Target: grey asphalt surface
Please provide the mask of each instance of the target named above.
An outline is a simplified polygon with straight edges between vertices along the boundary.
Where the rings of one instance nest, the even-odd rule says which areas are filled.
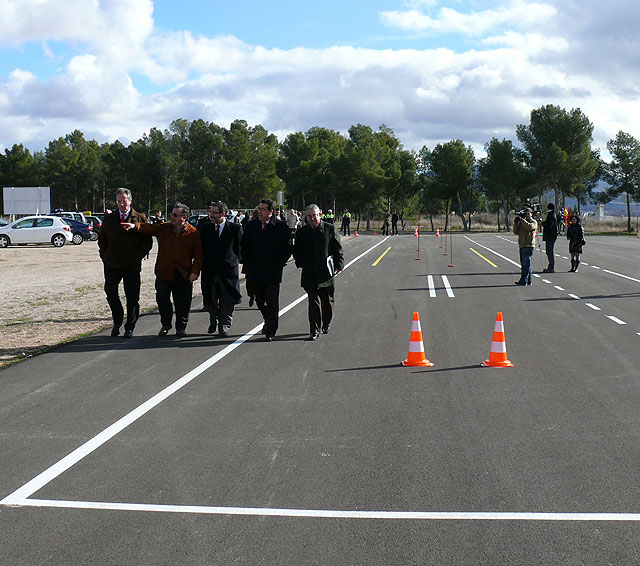
[[[640,514],[640,349],[640,268],[637,261],[640,240],[620,237],[589,237],[579,273],[566,273],[570,261],[557,257],[555,274],[539,274],[532,287],[516,287],[518,253],[513,234],[453,235],[454,256],[444,255],[444,239],[423,233],[417,261],[417,237],[361,236],[344,243],[347,262],[379,244],[337,277],[336,316],[329,334],[307,343],[306,300],[281,316],[278,337],[272,344],[253,337],[28,497],[49,502],[96,502],[96,509],[0,505],[0,565],[158,564],[372,564],[640,564],[640,523],[632,521],[486,519],[326,518],[206,513],[162,506],[227,507],[320,511]],[[244,302],[237,310],[230,339],[207,336],[208,317],[194,305],[187,338],[155,337],[160,325],[157,313],[142,317],[132,340],[112,339],[106,333],[90,336],[0,372],[0,501],[261,323],[260,314]],[[426,355],[435,365],[430,368],[405,368],[413,311],[419,311]],[[503,312],[508,356],[514,368],[486,368],[497,311]],[[299,272],[289,263],[281,290],[281,309],[301,296]],[[547,266],[543,252],[535,251],[534,270]],[[566,240],[559,239],[555,252],[568,257]],[[122,503],[122,510],[100,509],[100,503]],[[132,504],[160,506],[146,512],[130,508]],[[455,296],[447,296],[444,274]],[[371,264],[391,246],[376,267]]]

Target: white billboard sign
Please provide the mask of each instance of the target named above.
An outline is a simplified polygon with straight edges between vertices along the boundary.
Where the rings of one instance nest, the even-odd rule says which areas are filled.
[[[50,211],[50,187],[3,187],[3,202],[5,215],[21,215],[48,214]]]

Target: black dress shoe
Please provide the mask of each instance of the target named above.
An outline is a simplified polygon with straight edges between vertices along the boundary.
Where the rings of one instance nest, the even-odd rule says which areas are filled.
[[[215,325],[209,325],[207,332],[208,334],[212,334],[215,333],[216,327]]]
[[[118,337],[120,333],[120,326],[118,325],[119,326],[114,325],[111,332],[111,337]]]
[[[330,329],[330,325],[328,325],[322,328],[322,333],[324,334],[328,334]]]
[[[273,342],[273,336],[268,334],[266,335],[265,336],[265,341],[268,342]]]
[[[523,282],[517,281],[516,280],[515,285],[519,286],[523,286],[527,285]]]
[[[129,329],[130,330],[125,330],[123,337],[126,338],[131,338],[133,335],[133,330]]]
[[[249,307],[252,307],[255,303],[254,297],[250,297],[249,302]]]
[[[181,337],[186,337],[187,335],[186,330],[182,329],[177,329],[176,332],[176,336]]]
[[[311,333],[308,339],[310,341],[315,341],[318,339],[319,335],[318,331],[313,333]]]
[[[219,337],[225,338],[229,336],[228,332],[224,330],[220,330],[218,334]]]
[[[171,327],[169,326],[162,326],[158,334],[158,336],[166,336]]]

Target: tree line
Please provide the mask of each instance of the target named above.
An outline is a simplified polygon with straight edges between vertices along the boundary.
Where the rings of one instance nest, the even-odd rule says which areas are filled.
[[[347,208],[366,221],[383,212],[395,210],[401,215],[423,213],[432,218],[448,211],[461,217],[465,231],[471,229],[472,214],[485,211],[495,214],[498,227],[510,225],[509,212],[551,193],[557,208],[563,206],[567,197],[576,199],[579,207],[589,202],[606,202],[625,194],[628,210],[632,201],[640,201],[640,141],[622,131],[606,145],[612,159],[607,164],[592,147],[593,125],[580,109],[567,110],[548,104],[532,111],[529,124],[517,125],[515,133],[521,147],[516,147],[511,140],[494,138],[485,144],[486,156],[477,160],[471,147],[458,139],[417,151],[406,150],[391,128],[383,124],[376,129],[363,124],[352,125],[346,134],[320,127],[287,135],[282,142],[260,125],[250,127],[245,120],[235,120],[228,129],[201,119],[176,119],[164,132],[155,128],[127,146],[118,141],[100,144],[77,130],[50,142],[45,150],[32,153],[20,143],[0,154],[0,183],[4,186],[50,186],[52,208],[99,211],[112,207],[116,187],[131,188],[139,211],[167,210],[177,200],[197,209],[204,208],[209,200],[223,200],[233,208],[252,209],[262,197],[274,198],[283,190],[286,206],[299,209],[312,202],[338,211]]]

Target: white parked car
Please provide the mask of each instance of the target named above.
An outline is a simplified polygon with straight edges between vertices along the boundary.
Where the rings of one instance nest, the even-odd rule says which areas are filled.
[[[70,228],[60,217],[52,216],[30,216],[18,220],[5,226],[0,227],[0,248],[4,248],[13,244],[51,243],[56,247],[62,247],[66,243],[72,241],[72,232]]]

